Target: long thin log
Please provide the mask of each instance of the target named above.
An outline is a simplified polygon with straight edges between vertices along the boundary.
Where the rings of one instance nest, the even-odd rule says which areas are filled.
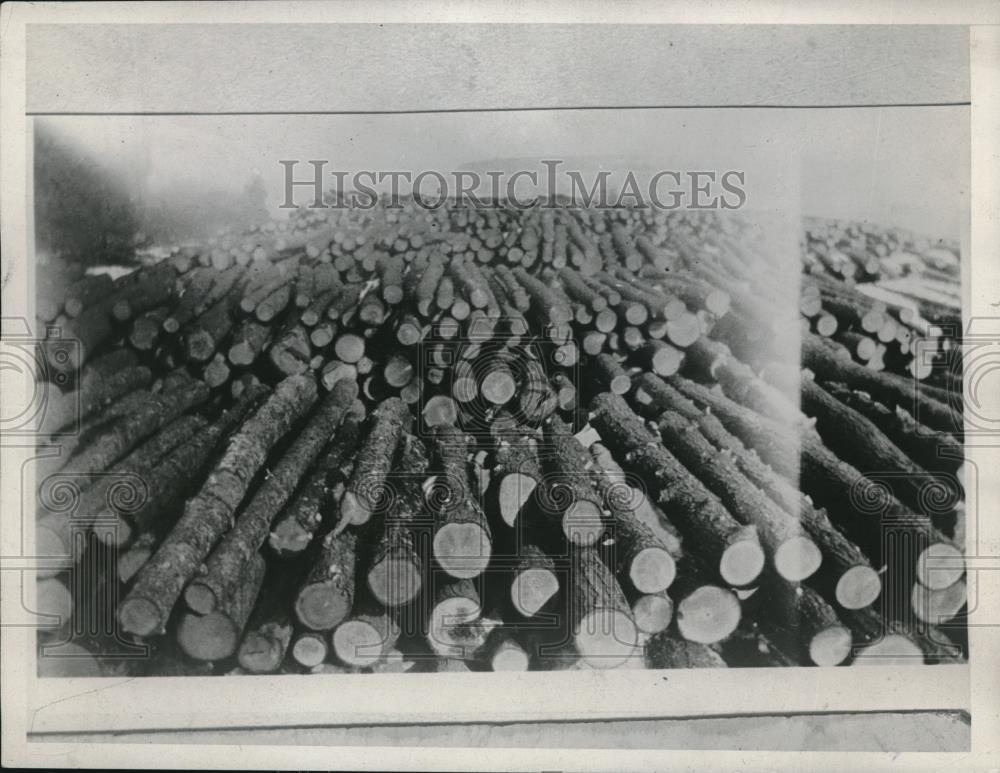
[[[374,512],[384,507],[387,499],[386,478],[395,461],[400,438],[410,430],[412,420],[408,405],[398,398],[389,398],[380,404],[373,418],[373,426],[358,450],[353,473],[340,504],[340,520],[335,530],[341,531],[351,525],[359,526],[368,522]]]
[[[333,435],[340,421],[357,395],[356,385],[346,381],[340,383],[321,400],[316,410],[310,413],[308,425],[295,439],[235,521],[234,525],[210,556],[203,571],[188,584],[184,597],[189,608],[200,614],[209,614],[229,595],[233,594],[241,579],[243,567],[265,542],[271,523],[290,498],[301,478]]]
[[[716,497],[675,459],[647,429],[619,396],[604,392],[593,399],[591,407],[591,422],[604,440],[620,457],[625,467],[636,472],[648,487],[651,495],[670,515],[677,528],[692,540],[693,548],[701,551],[728,585],[743,586],[752,583],[764,568],[764,554],[757,537],[756,530],[739,524]]]
[[[882,587],[881,578],[862,551],[832,525],[825,511],[815,508],[812,502],[787,480],[776,473],[723,426],[715,415],[704,412],[672,386],[650,374],[640,377],[634,400],[653,416],[658,415],[664,410],[671,408],[698,425],[703,435],[720,451],[730,452],[740,471],[757,487],[792,515],[797,515],[803,530],[811,537],[822,553],[822,561],[818,571],[809,578],[809,583],[818,589],[828,599],[845,608],[856,609],[868,606],[878,598]]]
[[[223,606],[204,616],[191,613],[184,614],[178,623],[177,632],[178,643],[187,655],[197,660],[214,661],[229,657],[237,648],[259,592],[264,577],[265,563],[260,554],[255,554],[246,567],[242,581],[234,594],[226,599]]]
[[[186,504],[184,514],[156,554],[138,576],[132,589],[119,608],[119,619],[125,631],[145,637],[162,629],[186,582],[192,577],[218,540],[230,525],[236,509],[246,493],[253,476],[264,463],[270,449],[310,407],[316,398],[315,380],[297,375],[282,381],[271,396],[231,439],[224,455],[198,494]]]
[[[76,454],[66,461],[65,469],[70,470],[77,475],[93,475],[108,469],[146,437],[188,410],[206,401],[208,397],[208,389],[203,382],[195,382],[166,395],[149,395],[138,410],[116,419],[101,428],[100,435]]]
[[[394,499],[383,521],[373,524],[377,529],[373,536],[373,545],[367,571],[368,588],[378,602],[388,607],[397,607],[412,601],[421,591],[427,558],[423,553],[417,529],[422,526],[429,526],[430,515],[425,510],[422,485],[429,462],[426,449],[418,437],[406,436],[403,441],[399,464],[399,474],[391,481],[394,489]]]
[[[694,402],[711,411],[728,430],[760,455],[762,459],[780,474],[790,480],[797,480],[799,473],[799,441],[797,433],[785,424],[769,420],[726,397],[722,392],[678,376],[672,376],[667,382]]]
[[[573,545],[582,546],[594,545],[602,536],[607,526],[600,497],[594,489],[588,473],[591,460],[586,450],[573,435],[570,427],[558,417],[552,417],[545,428],[545,453],[543,461],[545,476],[542,482],[542,495],[539,499],[540,513],[546,521],[557,521],[565,538]]]
[[[494,443],[493,466],[491,470],[491,478],[494,483],[500,516],[507,525],[513,527],[530,501],[543,475],[538,456],[536,438],[525,428],[519,425],[503,430],[499,429],[501,422],[495,420],[491,428]]]
[[[899,448],[924,469],[932,471],[941,470],[953,473],[961,466],[964,456],[962,445],[950,435],[934,432],[917,421],[905,410],[898,407],[894,410],[876,401],[864,392],[854,391],[833,383],[827,383],[823,387],[840,401],[868,419],[877,427]]]
[[[633,595],[656,594],[667,589],[676,575],[675,552],[652,526],[636,517],[639,503],[635,501],[636,492],[627,480],[617,480],[613,470],[602,469],[595,464],[590,474],[603,501],[603,507],[611,513],[613,518],[612,533],[614,541],[614,565],[624,590],[631,591]]]
[[[290,647],[293,633],[293,624],[290,614],[290,600],[288,590],[291,574],[284,567],[280,567],[266,575],[264,583],[248,622],[237,652],[237,659],[241,667],[250,673],[257,674],[273,673],[278,671]]]
[[[897,498],[910,507],[935,517],[934,521],[940,523],[954,518],[954,507],[960,497],[958,483],[941,474],[930,474],[904,454],[876,425],[859,413],[840,401],[820,386],[806,373],[801,374],[802,409],[816,420],[816,427],[828,447],[841,458],[850,460],[860,469],[874,471],[878,477],[892,481],[892,489]]]
[[[360,434],[359,419],[351,413],[342,419],[333,438],[325,448],[305,481],[279,516],[269,536],[269,544],[272,551],[282,559],[299,555],[306,549],[322,526],[325,513],[339,504],[337,491],[341,496],[350,471],[350,457],[356,448]]]
[[[432,546],[435,559],[448,575],[460,579],[476,577],[484,571],[492,553],[492,536],[485,514],[471,489],[467,467],[468,437],[455,426],[440,426],[434,429],[432,451],[433,459],[432,468],[437,472],[425,482],[426,498],[435,520],[434,533]]]
[[[107,471],[106,475],[99,477],[81,496],[77,511],[81,515],[74,518],[75,525],[81,526],[106,519],[126,518],[145,504],[153,492],[151,482],[158,464],[174,450],[204,428],[207,422],[199,416],[182,416],[172,422]],[[119,486],[125,486],[125,490],[119,490]]]
[[[54,386],[48,392],[44,414],[39,429],[43,434],[50,435],[68,428],[77,429],[74,425],[82,422],[124,395],[149,385],[152,380],[150,368],[138,365],[128,365],[107,375],[97,372],[89,365],[84,368],[78,389],[63,393]]]
[[[540,548],[532,544],[524,544],[518,552],[519,560],[513,572],[510,589],[510,599],[515,610],[523,617],[530,618],[542,611],[550,608],[560,589],[560,584],[553,559],[545,554]]]
[[[697,475],[722,502],[730,513],[743,523],[756,526],[763,542],[768,548],[777,572],[789,582],[799,582],[813,575],[819,568],[822,558],[819,548],[803,531],[797,520],[768,498],[744,476],[730,454],[718,451],[701,433],[698,427],[672,411],[666,411],[658,418],[658,428],[665,445],[690,471],[697,471]]]
[[[295,616],[303,626],[315,631],[330,631],[350,613],[354,603],[357,556],[357,535],[353,529],[339,533],[331,532],[326,535],[319,547],[295,601]]]
[[[807,587],[775,582],[766,583],[757,592],[761,597],[751,600],[760,611],[756,618],[762,630],[772,644],[799,662],[808,661],[820,666],[835,666],[844,662],[851,654],[853,641],[851,631],[840,620],[835,611],[818,593]]]
[[[952,434],[961,439],[963,432],[963,422],[961,414],[952,407],[928,396],[914,385],[914,380],[883,372],[876,372],[855,363],[838,358],[828,346],[815,336],[805,336],[802,340],[802,366],[812,371],[819,380],[845,384],[852,389],[862,390],[893,407],[900,407],[908,411],[919,421],[936,430]]]
[[[589,665],[600,668],[615,668],[634,655],[638,644],[638,632],[628,604],[613,575],[594,550],[585,548],[573,553],[569,581],[570,605],[569,609],[575,647],[582,657]]]
[[[119,544],[123,544],[136,537],[148,534],[154,535],[157,545],[179,516],[185,497],[204,480],[206,465],[211,461],[221,442],[229,436],[263,400],[268,390],[259,385],[246,391],[231,409],[222,414],[216,421],[182,445],[178,446],[159,462],[148,478],[148,493],[142,505],[128,514],[128,518],[120,521],[113,533]],[[103,530],[98,534],[103,538],[112,534],[112,530]]]

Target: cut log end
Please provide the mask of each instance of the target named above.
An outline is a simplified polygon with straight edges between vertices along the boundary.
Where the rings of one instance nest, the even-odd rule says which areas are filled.
[[[632,606],[633,617],[638,630],[646,634],[655,634],[667,629],[672,621],[674,610],[674,606],[670,598],[663,594],[648,594],[640,597]]]
[[[498,493],[500,514],[505,523],[510,526],[514,525],[524,506],[529,500],[537,485],[537,481],[531,476],[518,472],[511,472],[501,479]]]
[[[590,666],[603,669],[619,667],[635,654],[638,643],[638,631],[635,623],[628,614],[618,609],[598,607],[583,617],[578,624],[574,633],[574,641],[581,658]]]
[[[846,660],[851,652],[853,641],[852,635],[847,628],[837,625],[826,629],[814,635],[809,645],[809,652],[811,660],[818,666],[827,667],[837,666]]]
[[[193,659],[205,661],[215,661],[229,657],[235,651],[238,641],[238,633],[231,619],[226,615],[214,612],[206,615],[185,614],[178,625],[177,632],[177,639],[184,652]]]
[[[665,378],[675,374],[680,368],[684,359],[684,353],[669,346],[665,346],[658,349],[652,358],[651,365],[653,371],[658,375]]]
[[[911,595],[912,608],[917,617],[924,622],[933,625],[941,625],[955,618],[967,600],[967,588],[965,582],[961,581],[942,589],[928,589],[921,582],[914,583]]]
[[[303,625],[313,630],[319,631],[330,630],[345,618],[351,612],[351,599],[342,594],[336,584],[321,582],[302,589],[296,600],[295,609],[297,617]]]
[[[512,374],[505,370],[494,370],[485,376],[480,387],[480,391],[484,398],[495,405],[504,405],[512,399],[516,391],[516,383]]]
[[[608,388],[613,394],[620,395],[626,395],[631,388],[631,378],[626,374],[620,374],[611,378]]]
[[[320,665],[326,658],[328,651],[324,641],[319,636],[311,635],[305,635],[299,637],[294,643],[292,649],[292,656],[296,662],[305,667],[313,668]]]
[[[473,378],[466,376],[459,376],[454,379],[451,388],[452,397],[459,402],[464,403],[468,403],[476,399],[478,395],[478,387],[476,382]]]
[[[765,554],[758,542],[751,540],[740,540],[727,547],[720,560],[719,572],[722,578],[729,584],[736,587],[746,587],[755,581],[760,575],[764,568],[765,562]]]
[[[952,586],[961,579],[965,571],[965,564],[964,557],[959,549],[946,543],[936,543],[927,547],[919,556],[917,566],[917,575],[921,583],[928,588],[934,590],[941,590]]]
[[[386,607],[396,607],[407,603],[418,595],[422,586],[422,580],[418,567],[408,560],[389,559],[380,562],[372,567],[368,577],[370,590],[377,600]]]
[[[800,582],[812,576],[819,568],[822,562],[822,553],[815,543],[809,538],[804,536],[797,536],[786,540],[776,549],[774,557],[775,568],[780,575],[790,582]]]
[[[723,640],[735,631],[741,618],[740,602],[734,594],[723,588],[715,586],[702,586],[681,601],[677,608],[677,622],[679,631],[685,639],[702,644],[711,644]]]
[[[588,500],[577,500],[566,509],[562,518],[562,529],[567,539],[573,544],[581,546],[588,546],[596,544],[604,532],[601,509],[594,503]]]
[[[524,617],[532,617],[545,607],[557,594],[559,590],[559,580],[551,570],[543,568],[532,568],[521,571],[513,581],[511,587],[511,601],[516,610]]]
[[[464,595],[445,599],[437,603],[432,611],[428,634],[428,643],[435,652],[443,657],[458,658],[470,657],[482,644],[480,632],[476,631],[482,611],[480,604]]]
[[[494,672],[522,672],[528,670],[530,662],[529,656],[523,649],[513,642],[505,642],[492,656],[490,662],[491,667]]]
[[[427,428],[456,425],[458,421],[458,410],[456,402],[452,397],[445,395],[436,395],[427,400],[422,411],[422,415]]]
[[[860,666],[889,666],[922,664],[924,660],[923,652],[917,644],[907,637],[897,634],[892,634],[885,637],[876,643],[866,647],[854,657],[853,665]]]
[[[237,659],[241,667],[247,671],[256,674],[269,673],[278,670],[285,652],[273,639],[256,632],[250,632],[244,638],[240,646]]]
[[[274,553],[279,557],[283,557],[300,554],[309,545],[314,535],[304,528],[296,519],[284,519],[277,524],[269,536],[269,544]]]
[[[371,519],[372,511],[354,491],[346,491],[341,499],[340,508],[340,520],[336,528],[337,532],[339,533],[349,526],[353,525],[358,526],[365,524]]]
[[[123,601],[119,608],[118,615],[123,631],[141,637],[152,635],[161,629],[163,621],[159,610],[153,602],[147,599],[139,597],[129,597]]]
[[[334,350],[337,357],[340,361],[350,364],[354,364],[358,362],[365,353],[365,343],[364,339],[357,335],[348,333],[340,336],[334,344]]]
[[[449,523],[444,525],[434,534],[433,545],[433,552],[441,568],[450,576],[460,579],[467,579],[479,576],[488,565],[491,553],[491,544],[489,536],[478,523]]]
[[[333,647],[339,659],[348,665],[359,667],[368,667],[374,665],[382,658],[384,644],[382,633],[373,625],[367,621],[359,619],[352,619],[344,622],[335,629],[332,639]]]
[[[189,584],[184,593],[185,604],[194,612],[201,615],[206,615],[214,611],[217,605],[217,599],[215,593],[212,588],[207,585],[200,583],[196,580]]]
[[[641,594],[655,594],[667,589],[672,583],[676,576],[676,565],[673,558],[665,548],[654,546],[643,549],[635,556],[629,568],[629,577],[633,585]]]
[[[853,610],[862,609],[874,603],[881,593],[882,587],[881,577],[872,567],[859,565],[850,568],[841,576],[836,585],[835,594],[837,603],[846,609]]]

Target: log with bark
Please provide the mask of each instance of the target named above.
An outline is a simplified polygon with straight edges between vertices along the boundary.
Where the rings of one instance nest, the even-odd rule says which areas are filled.
[[[558,417],[554,415],[545,426],[543,465],[544,474],[539,501],[539,514],[545,522],[557,522],[563,536],[572,546],[592,546],[600,540],[607,526],[600,496],[595,491],[588,472],[591,462],[589,454],[574,436],[570,427]]]
[[[818,569],[822,560],[822,553],[794,517],[777,505],[743,475],[730,453],[719,451],[706,439],[697,426],[675,412],[666,411],[659,416],[657,425],[665,446],[691,471],[695,471],[700,480],[717,496],[731,514],[743,523],[756,526],[764,544],[768,549],[776,571],[789,582],[799,582],[813,575]]]
[[[817,593],[809,587],[777,582],[764,582],[749,602],[761,612],[755,616],[758,624],[770,643],[794,662],[810,662],[819,666],[836,666],[848,659],[852,652],[853,638],[851,631],[839,618],[835,610]]]
[[[136,410],[115,418],[93,429],[94,440],[88,443],[85,438],[80,440],[83,447],[66,461],[64,469],[78,476],[91,476],[108,469],[144,439],[185,412],[200,405],[208,399],[208,389],[203,382],[193,382],[170,393],[162,395],[149,394]]]
[[[501,417],[497,417],[491,426],[493,442],[493,465],[491,469],[491,480],[496,493],[499,513],[504,523],[513,527],[529,503],[543,475],[538,455],[536,434],[515,422],[505,424]]]
[[[358,537],[353,529],[341,532],[330,532],[324,537],[311,557],[311,565],[297,594],[294,606],[296,617],[303,626],[314,631],[330,631],[350,613],[354,603]]]
[[[963,462],[964,454],[961,444],[950,435],[934,432],[919,422],[903,408],[892,409],[872,398],[865,392],[851,390],[841,384],[827,383],[823,387],[840,401],[869,420],[914,461],[928,471],[956,472]]]
[[[758,488],[789,513],[797,516],[802,527],[820,549],[823,558],[818,571],[809,578],[809,583],[820,591],[827,599],[847,608],[856,609],[868,606],[878,598],[882,585],[881,579],[865,555],[833,526],[826,512],[814,507],[812,501],[787,480],[776,473],[739,439],[725,428],[715,415],[705,412],[666,382],[649,374],[641,376],[634,401],[653,417],[669,407],[698,425],[703,435],[720,451],[730,452],[741,472]]]
[[[231,525],[234,513],[247,492],[252,478],[265,462],[269,451],[308,410],[316,398],[316,382],[304,376],[296,376],[283,380],[266,401],[231,439],[225,453],[197,495],[186,504],[184,514],[153,557],[137,576],[132,589],[120,605],[119,618],[124,630],[139,636],[146,636],[162,630],[185,585],[193,576],[218,540]]]
[[[265,563],[261,554],[255,554],[245,567],[241,582],[233,594],[225,598],[215,610],[205,615],[188,612],[182,615],[177,626],[177,641],[188,656],[197,660],[216,661],[229,657],[236,651],[245,626],[254,607],[264,577]]]
[[[485,643],[493,627],[492,621],[483,619],[483,610],[479,591],[471,579],[440,578],[435,584],[434,601],[428,618],[426,639],[433,652],[445,659],[472,660]]]
[[[312,470],[278,518],[269,536],[269,547],[279,558],[297,557],[306,549],[323,524],[325,514],[339,503],[337,491],[342,495],[351,464],[350,459],[357,444],[360,431],[358,417],[349,413],[342,420],[337,428],[334,436],[323,450]]]
[[[658,524],[652,524],[639,517],[643,494],[632,486],[620,467],[608,469],[600,460],[600,456],[596,453],[590,474],[603,501],[603,508],[610,512],[613,519],[610,535],[613,539],[613,560],[608,563],[616,567],[617,575],[624,589],[632,595],[633,610],[639,596],[660,593],[668,588],[676,575],[675,557],[679,554],[679,545],[673,544]],[[643,602],[644,607],[663,607],[650,600]]]
[[[265,576],[265,581],[249,619],[237,652],[237,660],[243,670],[253,674],[275,673],[280,669],[290,648],[294,627],[291,615],[291,589],[295,573],[288,571],[287,567],[274,567]]]
[[[845,384],[850,388],[867,392],[874,398],[894,407],[898,407],[908,411],[919,421],[937,431],[951,434],[961,441],[963,433],[963,421],[961,413],[951,405],[936,400],[917,387],[912,379],[883,372],[877,372],[852,362],[839,358],[831,347],[818,337],[806,335],[802,340],[802,366],[813,372],[819,380]]]
[[[350,667],[361,668],[373,666],[384,658],[395,646],[400,634],[400,627],[391,611],[383,607],[362,603],[355,608],[350,617],[339,624],[333,632],[331,642],[334,652],[340,661]]]
[[[469,438],[457,427],[445,425],[435,428],[431,447],[433,475],[424,483],[425,499],[435,521],[433,540],[433,554],[438,564],[448,575],[460,579],[476,577],[484,571],[492,554],[492,535],[483,508],[471,488],[467,464]]]
[[[309,413],[307,426],[296,438],[273,467],[252,498],[237,517],[233,526],[209,557],[204,569],[187,586],[184,597],[189,608],[202,615],[212,612],[242,581],[243,568],[266,540],[273,520],[288,501],[300,480],[333,435],[340,421],[357,395],[356,384],[341,382],[319,402],[315,411]]]
[[[620,458],[625,468],[636,473],[648,488],[649,493],[670,516],[680,532],[692,542],[692,549],[703,554],[726,584],[739,587],[751,584],[764,568],[765,556],[754,528],[741,525],[703,484],[676,460],[646,428],[621,397],[610,393],[601,393],[591,403],[591,421],[603,440]]]
[[[381,403],[372,418],[372,427],[358,449],[353,472],[340,503],[340,519],[336,529],[341,531],[349,526],[359,526],[367,523],[375,511],[383,509],[389,503],[391,491],[386,488],[386,478],[395,461],[400,438],[410,430],[412,420],[408,405],[399,398],[389,398]]]
[[[220,445],[266,397],[267,389],[260,384],[247,390],[232,407],[211,424],[184,443],[179,445],[158,462],[147,478],[148,492],[143,503],[118,522],[114,530],[102,530],[99,535],[106,538],[114,537],[117,544],[126,544],[131,540],[145,539],[158,545],[180,515],[185,497],[199,486],[206,476],[206,467],[212,460]]]
[[[597,668],[614,668],[620,666],[629,658],[635,655],[638,644],[638,630],[625,597],[613,574],[592,548],[582,548],[571,555],[570,573],[568,583],[569,613],[574,645],[584,661]]]
[[[710,646],[676,637],[668,632],[664,632],[650,638],[645,646],[645,655],[648,666],[655,669],[706,668],[725,668],[727,664],[719,654]]]
[[[860,469],[873,471],[877,478],[889,482],[896,497],[905,504],[932,517],[939,528],[950,531],[954,524],[954,508],[961,496],[958,480],[941,473],[929,473],[908,457],[869,419],[837,399],[814,381],[810,374],[803,372],[800,379],[803,412],[816,419],[816,427],[826,446],[842,459],[848,459]],[[777,379],[783,378],[778,369],[772,365],[769,371]]]
[[[374,598],[385,607],[398,607],[411,601],[420,593],[428,560],[421,537],[422,531],[430,531],[431,517],[425,506],[423,486],[429,462],[427,452],[422,441],[414,436],[408,435],[403,438],[398,471],[393,480],[394,498],[384,518],[372,523],[371,552],[367,567],[367,584]]]

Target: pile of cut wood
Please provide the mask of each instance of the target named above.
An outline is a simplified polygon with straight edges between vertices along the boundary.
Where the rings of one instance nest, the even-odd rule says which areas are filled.
[[[776,258],[766,229],[734,215],[613,209],[422,209],[409,202],[399,209],[298,211],[288,220],[182,247],[117,279],[54,263],[40,268],[37,317],[50,334],[39,346],[47,377],[38,469],[38,609],[61,623],[40,633],[41,673],[179,674],[377,672],[949,662],[965,658],[960,322],[957,248],[862,224],[809,221],[799,254]]]

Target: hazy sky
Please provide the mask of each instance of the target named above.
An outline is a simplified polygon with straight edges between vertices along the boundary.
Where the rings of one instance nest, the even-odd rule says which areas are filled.
[[[743,170],[751,205],[839,218],[860,219],[906,227],[934,236],[960,237],[967,221],[969,168],[968,107],[853,109],[666,109],[631,111],[552,111],[500,113],[351,116],[58,117],[40,119],[106,166],[123,173],[140,192],[173,189],[177,183],[240,191],[255,169],[263,175],[273,205],[283,196],[283,159],[327,159],[331,167],[352,173],[363,169],[412,171],[468,169],[494,159],[508,159],[500,168],[515,166],[509,159],[562,158],[584,171],[608,167],[622,173],[631,166],[683,170]]]

